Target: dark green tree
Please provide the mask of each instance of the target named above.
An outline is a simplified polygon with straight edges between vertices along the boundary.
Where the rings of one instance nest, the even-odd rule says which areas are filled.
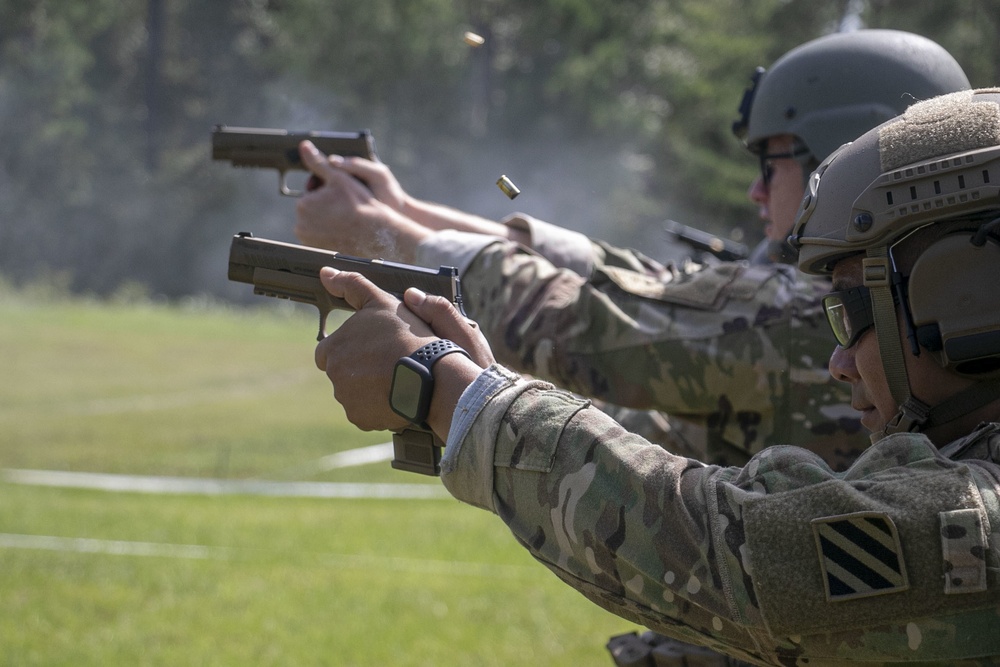
[[[276,175],[233,170],[209,160],[208,132],[214,123],[317,129],[374,129],[382,156],[412,193],[497,218],[522,206],[525,211],[615,242],[655,249],[661,221],[671,217],[721,233],[742,226],[750,242],[760,233],[755,211],[744,195],[757,166],[729,131],[750,72],[800,43],[845,26],[893,27],[918,32],[938,41],[956,56],[976,86],[992,85],[997,77],[1000,0],[943,3],[920,0],[839,0],[828,4],[799,0],[451,0],[148,0],[144,3],[0,0],[0,274],[19,282],[52,272],[64,273],[75,290],[108,294],[131,280],[170,297],[205,291],[233,295],[242,293],[225,281],[225,252],[230,234],[242,230],[291,239],[292,204],[276,194]],[[500,173],[509,173],[524,193],[514,206],[493,184]],[[478,48],[464,42],[465,30],[485,38]]]

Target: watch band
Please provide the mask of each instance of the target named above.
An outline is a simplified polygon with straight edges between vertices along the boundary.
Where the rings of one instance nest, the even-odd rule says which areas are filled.
[[[450,340],[446,339],[438,339],[423,346],[411,354],[410,357],[430,370],[435,362],[442,357],[453,352],[458,352],[471,359],[471,356],[461,347]]]

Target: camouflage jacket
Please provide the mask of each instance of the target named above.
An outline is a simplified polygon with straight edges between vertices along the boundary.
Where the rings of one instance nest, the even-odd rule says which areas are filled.
[[[815,454],[793,446],[766,448],[742,468],[710,466],[671,454],[627,432],[613,420],[578,397],[495,366],[483,373],[464,395],[455,416],[442,465],[442,482],[456,498],[496,513],[530,553],[571,586],[605,609],[663,634],[711,648],[749,662],[778,665],[887,664],[898,661],[943,664],[1000,664],[1000,423],[985,424],[964,439],[939,451],[920,434],[894,434],[870,446],[845,473],[834,472]]]
[[[807,279],[787,265],[753,266],[738,262],[665,267],[636,252],[618,249],[569,231],[565,244],[551,226],[532,220],[532,233],[559,239],[534,243],[560,264],[522,246],[498,239],[463,242],[473,235],[439,234],[436,246],[423,244],[417,259],[427,265],[451,264],[460,267],[466,313],[478,321],[500,363],[577,393],[628,408],[660,410],[670,415],[676,441],[671,449],[713,464],[740,465],[766,446],[794,441],[817,452],[836,469],[844,469],[868,444],[845,385],[831,380],[825,366],[835,343],[822,311],[820,297],[830,290],[827,279]],[[637,430],[651,439],[655,420],[632,420]],[[608,411],[623,422],[635,416]],[[678,429],[675,417],[689,423]]]

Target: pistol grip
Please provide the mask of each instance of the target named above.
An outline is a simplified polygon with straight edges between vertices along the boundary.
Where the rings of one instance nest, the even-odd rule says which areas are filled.
[[[321,302],[316,303],[319,313],[319,326],[317,338],[317,341],[322,341],[326,336],[326,325],[329,313],[333,310],[338,308]]]
[[[440,462],[444,444],[433,432],[413,428],[409,428],[402,431],[393,433],[394,458],[391,463],[392,468],[405,471],[432,476],[440,476]]]

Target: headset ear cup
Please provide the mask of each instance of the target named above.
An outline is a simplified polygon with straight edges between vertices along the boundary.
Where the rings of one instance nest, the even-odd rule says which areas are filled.
[[[942,364],[960,374],[979,376],[996,372],[1000,367],[1000,262],[1000,244],[990,238],[982,247],[972,244],[973,233],[963,232],[946,236],[934,243],[919,256],[909,277],[908,293],[913,321],[921,335],[921,340],[929,343],[928,348],[933,350],[936,330]]]

